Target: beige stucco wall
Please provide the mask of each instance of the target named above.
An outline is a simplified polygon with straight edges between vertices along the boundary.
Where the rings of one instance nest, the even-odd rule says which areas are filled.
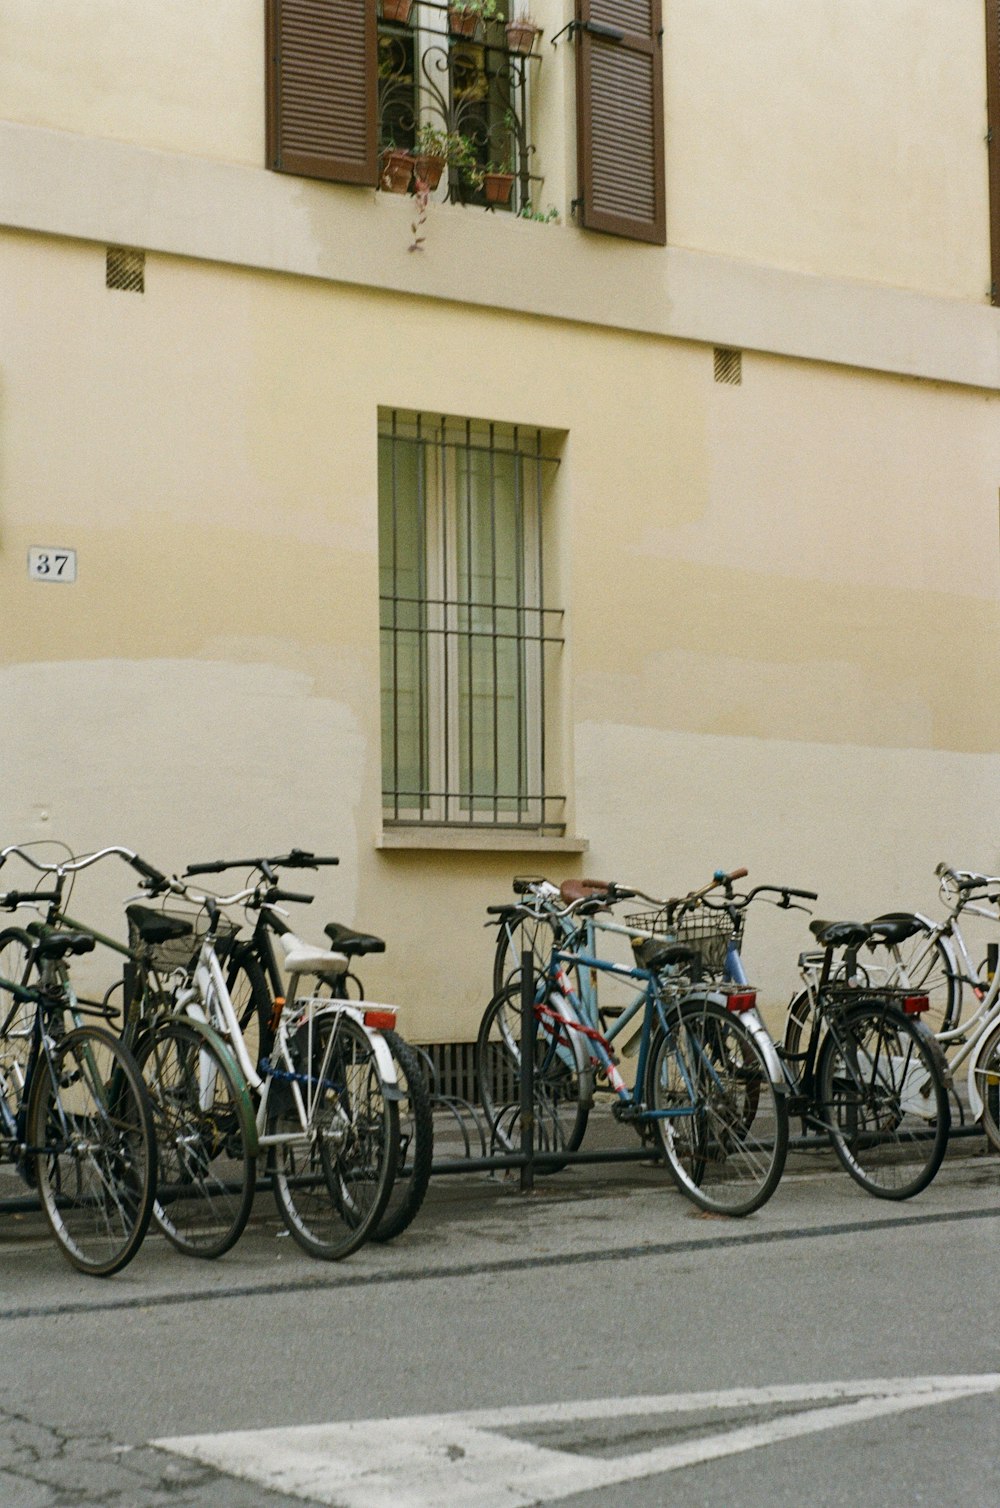
[[[989,269],[985,93],[984,6],[979,0],[740,0],[663,0],[668,235],[672,245],[821,276],[838,276],[978,301],[988,297]],[[264,163],[263,0],[172,0],[168,6],[136,5],[134,0],[8,0],[0,12],[0,107],[8,121],[256,168]],[[549,45],[572,12],[567,0],[533,0],[532,12],[546,31],[534,84],[536,167],[546,178],[540,201],[568,216],[575,183],[573,48],[568,39]]]
[[[710,345],[169,256],[149,256],[143,297],[105,289],[103,245],[18,232],[0,236],[0,588],[4,778],[0,792],[2,840],[57,836],[78,849],[123,840],[171,869],[197,858],[301,845],[341,854],[342,869],[323,876],[306,931],[335,916],[385,933],[391,952],[365,972],[375,992],[402,998],[414,1039],[472,1036],[487,988],[489,948],[482,907],[506,895],[513,870],[599,872],[662,892],[695,885],[716,865],[750,864],[753,878],[813,886],[831,912],[931,901],[933,862],[1000,865],[995,803],[999,733],[991,673],[997,650],[997,487],[1000,457],[998,393],[747,352],[740,388],[714,384]],[[572,828],[591,843],[583,859],[525,853],[397,853],[380,850],[375,425],[380,404],[542,425],[565,433],[556,501],[568,639],[563,692]],[[787,990],[805,927],[785,916],[760,925],[757,975],[774,999]],[[62,588],[27,581],[26,548],[47,542],[79,550],[79,582]],[[81,911],[111,924],[125,881],[111,874],[79,892]]]

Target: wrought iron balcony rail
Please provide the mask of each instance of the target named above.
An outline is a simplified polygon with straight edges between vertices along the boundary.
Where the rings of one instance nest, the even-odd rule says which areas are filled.
[[[496,17],[485,19],[478,10],[460,10],[435,0],[382,0],[379,19],[378,98],[380,152],[409,152],[416,161],[412,184],[424,183],[433,191],[440,183],[451,201],[520,211],[537,200],[541,177],[532,170],[536,150],[529,137],[529,101],[535,64],[540,63],[536,29]]]

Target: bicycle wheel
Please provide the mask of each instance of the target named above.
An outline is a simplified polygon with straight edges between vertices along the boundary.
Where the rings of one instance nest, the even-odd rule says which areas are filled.
[[[29,1147],[34,1156],[37,1188],[44,1213],[56,1240],[72,1264],[85,1273],[102,1277],[121,1270],[137,1253],[150,1221],[156,1185],[156,1144],[152,1117],[144,1085],[133,1058],[119,1041],[100,1027],[79,1027],[49,1045],[37,1061],[30,1091],[27,1124]]]
[[[785,1095],[772,1083],[762,1051],[740,1018],[714,1002],[705,1000],[682,1007],[672,1029],[658,1034],[651,1052],[646,1085],[646,1101],[673,1177],[683,1193],[702,1209],[731,1216],[746,1216],[762,1206],[774,1192],[783,1171],[788,1145],[788,1116]]]
[[[270,1164],[275,1201],[293,1238],[310,1254],[325,1260],[339,1260],[357,1249],[376,1229],[390,1197],[398,1153],[399,1121],[396,1103],[386,1097],[375,1054],[366,1032],[343,1011],[320,1014],[302,1025],[288,1043],[295,1076],[271,1082],[268,1093],[267,1134],[280,1139],[271,1147]],[[301,1093],[301,1116],[294,1089]]]
[[[803,1040],[808,1040],[808,1031],[811,1014],[810,995],[804,989],[794,996],[788,1005],[782,1046],[785,1054],[793,1057],[803,1052]]]
[[[892,913],[874,920],[904,921],[920,928],[893,950],[898,955],[899,965],[889,982],[915,993],[927,994],[930,1001],[929,1010],[922,1015],[922,1022],[934,1035],[956,1026],[961,1018],[962,979],[949,943],[942,937],[933,935],[933,924],[917,914]],[[885,951],[879,948],[875,956],[885,956]]]
[[[523,914],[507,919],[501,919],[498,929],[493,966],[493,996],[497,995],[506,987],[520,981],[523,953],[533,954],[536,975],[541,975],[546,970],[556,937],[550,919],[544,915]]]
[[[940,1053],[929,1034],[896,1008],[876,999],[849,1008],[841,1017],[831,1017],[817,1064],[817,1109],[826,1127],[839,1160],[859,1185],[877,1197],[898,1201],[915,1195],[930,1182],[944,1157],[950,1125],[950,1113]]]
[[[237,942],[226,946],[219,954],[229,992],[251,1062],[256,1065],[272,1050],[273,1034],[270,1025],[273,1004],[267,979],[259,961],[246,942]]]
[[[8,1078],[23,1088],[25,1080],[37,1007],[33,1001],[16,1001],[8,991],[0,993],[0,1060],[7,1072]],[[11,927],[0,931],[0,978],[19,984],[29,984],[34,968],[32,957],[33,940],[25,930]]]
[[[982,1103],[982,1125],[987,1138],[995,1149],[1000,1151],[1000,1022],[998,1022],[985,1035],[977,1050],[973,1068],[973,1078]]]
[[[396,1031],[387,1030],[382,1033],[397,1067],[398,1085],[404,1097],[398,1102],[399,1118],[399,1143],[396,1172],[388,1204],[370,1239],[380,1243],[393,1239],[407,1229],[421,1208],[431,1176],[433,1152],[433,1116],[427,1079],[418,1054]]]
[[[585,1055],[581,1033],[560,1026],[543,1015],[536,1025],[534,1091],[534,1143],[536,1152],[574,1151],[579,1148],[585,1133],[591,1099],[592,1071]],[[475,1066],[480,1100],[490,1126],[494,1146],[507,1153],[520,1150],[521,988],[519,982],[507,985],[490,1003],[480,1027],[476,1048]],[[556,1166],[537,1171],[557,1171]]]
[[[255,1159],[251,1152],[252,1130],[240,1080],[228,1057],[215,1042],[178,1017],[161,1022],[137,1044],[136,1059],[149,1093],[157,1142],[158,1188],[153,1213],[156,1224],[174,1247],[189,1255],[208,1259],[218,1257],[231,1248],[247,1224],[255,1191]]]

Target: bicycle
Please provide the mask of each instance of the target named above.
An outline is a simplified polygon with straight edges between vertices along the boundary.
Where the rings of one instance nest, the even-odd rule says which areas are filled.
[[[433,1149],[433,1114],[426,1076],[415,1049],[395,1030],[397,1008],[364,1001],[363,985],[350,968],[351,959],[385,950],[383,939],[330,922],[324,929],[342,966],[338,969],[328,965],[319,982],[319,992],[328,991],[331,999],[347,1001],[352,984],[367,1023],[381,1032],[396,1065],[400,1133],[395,1178],[387,1206],[369,1239],[381,1244],[395,1238],[410,1225],[422,1206],[432,1171]],[[310,904],[314,897],[279,888],[277,872],[282,869],[316,869],[337,864],[339,860],[295,849],[284,855],[192,864],[185,869],[185,877],[220,873],[237,868],[260,876],[245,907],[254,920],[250,937],[235,939],[225,949],[226,981],[243,1033],[255,1038],[258,1058],[269,1053],[273,1036],[270,1023],[285,994],[283,971],[288,953],[306,945],[292,931],[280,909],[280,903]]]
[[[158,1182],[152,1218],[176,1250],[210,1260],[228,1251],[245,1228],[254,1197],[256,1129],[249,1094],[227,1046],[206,1022],[192,1016],[182,1022],[174,1013],[170,975],[193,960],[195,920],[175,917],[134,904],[126,906],[130,939],[129,947],[67,914],[67,892],[80,872],[112,855],[123,858],[146,882],[160,872],[124,846],[111,846],[91,854],[48,865],[18,848],[10,849],[46,876],[52,890],[24,892],[20,899],[41,909],[45,932],[68,929],[85,933],[126,960],[123,980],[106,992],[98,1009],[109,1020],[121,1014],[121,1043],[132,1053],[149,1095],[157,1147]],[[32,966],[23,949],[29,934],[0,933],[0,959],[6,938],[20,962],[20,982],[29,982]],[[123,990],[121,1008],[111,1002]]]
[[[601,919],[598,930],[629,938],[637,959],[632,967],[603,958],[586,949],[587,929],[599,910],[642,893],[609,883],[603,890],[571,901],[553,916],[560,923],[575,923],[574,944],[555,942],[536,989],[535,1011],[534,1131],[550,1162],[561,1165],[559,1153],[575,1151],[581,1144],[598,1079],[613,1097],[615,1118],[633,1125],[644,1140],[657,1141],[677,1185],[699,1208],[743,1217],[762,1206],[778,1186],[787,1151],[788,1125],[783,1076],[772,1044],[757,1015],[755,991],[697,987],[697,950]],[[489,1004],[479,1031],[476,1055],[481,1099],[496,1141],[510,1150],[520,1107],[515,1097],[522,1057],[520,981],[507,983]],[[626,979],[636,992],[613,1020],[597,1017],[571,985],[568,970]],[[635,1083],[629,1088],[620,1073],[613,1043],[634,1033],[640,1021]]]
[[[223,921],[223,908],[251,904],[257,888],[252,886],[226,897],[197,894],[182,881],[152,870],[145,883],[150,895],[173,894],[204,910],[207,919],[192,963],[177,973],[173,1008],[181,1017],[206,1021],[226,1043],[256,1103],[256,1148],[266,1151],[273,1195],[288,1231],[304,1250],[324,1260],[339,1260],[356,1250],[376,1228],[391,1194],[399,1139],[395,1064],[382,1035],[356,1006],[325,997],[296,995],[301,977],[323,978],[343,970],[343,956],[303,944],[290,948],[285,961],[293,986],[270,1020],[270,1050],[256,1063],[252,1060],[223,972],[217,941]]]
[[[156,1184],[156,1144],[148,1098],[133,1058],[107,1029],[81,1022],[82,1010],[69,985],[67,959],[92,950],[92,938],[71,932],[36,938],[27,933],[31,966],[39,972],[35,987],[0,976],[0,1154],[10,1160],[26,1183],[37,1191],[41,1208],[57,1243],[74,1268],[93,1276],[108,1276],[122,1270],[138,1252],[150,1223]],[[20,903],[17,891],[0,897],[0,908],[13,909]]]

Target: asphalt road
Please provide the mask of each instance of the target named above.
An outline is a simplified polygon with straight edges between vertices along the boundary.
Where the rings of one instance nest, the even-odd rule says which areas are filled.
[[[641,1505],[822,1505],[996,1504],[1000,1499],[995,1423],[1000,1374],[995,1305],[1000,1239],[1000,1161],[974,1140],[956,1145],[931,1188],[902,1206],[873,1200],[855,1187],[825,1153],[793,1154],[779,1192],[759,1214],[739,1223],[699,1216],[656,1168],[634,1163],[572,1170],[540,1181],[533,1195],[486,1176],[435,1179],[418,1223],[392,1247],[368,1247],[335,1267],[313,1262],[294,1246],[262,1193],[250,1228],[234,1251],[214,1265],[186,1261],[152,1236],[127,1271],[103,1283],[73,1273],[30,1212],[0,1217],[0,1333],[3,1349],[0,1503],[4,1508],[301,1505],[302,1501],[352,1508],[506,1508],[546,1501],[582,1508]]]

